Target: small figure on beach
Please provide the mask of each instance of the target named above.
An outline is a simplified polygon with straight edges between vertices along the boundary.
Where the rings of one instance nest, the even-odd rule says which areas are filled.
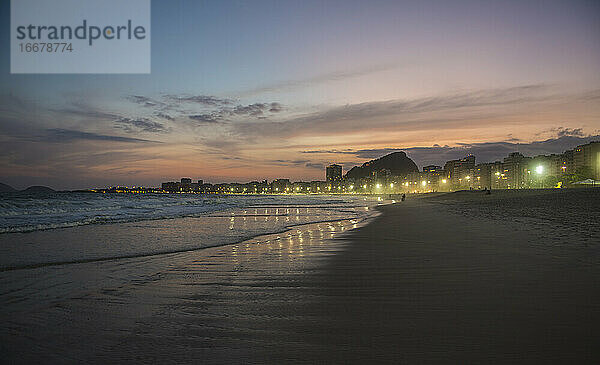
[[[401,197],[401,201],[405,201],[406,196],[404,192]]]

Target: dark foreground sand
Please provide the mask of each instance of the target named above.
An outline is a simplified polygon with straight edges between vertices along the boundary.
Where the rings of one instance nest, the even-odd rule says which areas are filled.
[[[97,363],[246,363],[250,362],[363,363],[368,362],[454,364],[509,363],[599,363],[600,269],[598,217],[600,190],[575,192],[497,192],[487,197],[479,193],[461,193],[421,199],[411,197],[405,202],[381,207],[381,214],[369,224],[332,239],[332,234],[352,228],[352,222],[316,224],[242,244],[160,256],[4,272],[0,278],[6,289],[18,284],[20,288],[2,293],[2,361],[66,363],[92,362]],[[101,282],[92,286],[87,276]]]
[[[377,360],[406,363],[600,363],[599,331],[600,317],[600,266],[598,224],[579,227],[579,234],[550,242],[544,238],[558,235],[563,229],[556,220],[554,228],[547,226],[548,221],[533,222],[533,215],[520,223],[518,215],[477,217],[477,203],[483,196],[471,196],[467,194],[442,198],[416,200],[381,208],[383,215],[367,226],[359,229],[348,237],[351,241],[346,250],[334,257],[322,283],[328,292],[323,311],[328,313],[329,320],[322,330],[322,342],[335,344],[322,358],[337,360]],[[600,192],[582,197],[585,201],[577,203],[590,214],[597,214],[600,201],[587,199],[600,197]],[[460,215],[456,208],[459,201],[466,204]],[[541,197],[545,202],[555,197]],[[442,200],[453,208],[440,204]]]

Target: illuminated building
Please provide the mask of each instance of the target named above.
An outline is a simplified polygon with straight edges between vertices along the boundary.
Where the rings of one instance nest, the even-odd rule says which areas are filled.
[[[470,187],[468,183],[471,179],[470,178],[473,174],[473,170],[475,167],[475,156],[470,155],[458,160],[452,160],[445,163],[444,170],[447,174],[447,178],[451,183],[452,187],[460,189],[461,188]],[[468,175],[469,179],[466,179]]]
[[[596,141],[583,145],[577,146],[573,151],[573,166],[576,173],[579,172],[586,171],[583,169],[589,169],[591,174],[590,178],[593,178],[597,180],[600,179],[600,142]]]
[[[271,192],[274,193],[287,193],[291,192],[291,184],[289,179],[277,179],[272,181],[271,186]]]
[[[326,167],[326,180],[328,183],[341,182],[342,180],[342,166],[335,164],[333,164]]]

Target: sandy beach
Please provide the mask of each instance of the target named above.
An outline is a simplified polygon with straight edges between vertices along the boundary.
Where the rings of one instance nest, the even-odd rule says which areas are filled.
[[[341,361],[370,360],[406,363],[597,363],[600,355],[595,334],[599,324],[599,289],[600,267],[598,223],[593,217],[598,215],[600,191],[582,191],[496,192],[490,197],[478,192],[458,193],[414,200],[381,208],[383,214],[367,226],[354,231],[348,238],[351,242],[344,251],[334,257],[323,279],[327,294],[325,312],[331,316],[321,341],[336,344],[337,351],[325,352],[322,357]],[[590,221],[582,220],[570,210],[591,215]],[[488,206],[505,207],[490,212]],[[532,213],[536,209],[547,213],[543,215]],[[562,205],[560,210],[552,209],[557,204]],[[571,228],[564,235],[565,226]]]
[[[600,272],[598,224],[593,217],[598,217],[600,190],[551,191],[495,192],[489,196],[474,192],[408,198],[405,202],[381,206],[381,214],[362,226],[351,220],[301,225],[289,231],[256,238],[239,244],[159,255],[15,270],[2,272],[2,362],[98,363],[149,362],[174,363],[271,363],[292,362],[353,363],[376,362],[403,363],[597,363],[600,359],[595,332],[599,326]],[[554,214],[557,203],[564,214]],[[588,219],[574,213],[583,210]]]

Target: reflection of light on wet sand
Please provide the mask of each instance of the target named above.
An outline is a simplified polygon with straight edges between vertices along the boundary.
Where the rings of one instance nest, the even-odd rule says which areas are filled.
[[[283,250],[287,256],[297,254],[304,256],[307,247],[326,244],[325,239],[333,238],[337,234],[358,227],[358,223],[355,219],[335,222],[325,222],[309,224],[302,226],[298,226],[283,234],[276,234],[259,237],[247,241],[245,245],[251,244],[268,247],[272,250],[278,251]],[[284,252],[278,252],[277,255],[281,256]]]
[[[135,258],[39,269],[43,271],[56,272],[60,279],[50,277],[40,284],[39,278],[31,278],[36,307],[50,293],[60,300],[82,291],[86,295],[69,302],[69,318],[75,316],[73,323],[87,323],[87,313],[105,313],[110,303],[109,311],[136,323],[129,329],[118,321],[105,321],[99,316],[99,325],[85,328],[106,328],[105,333],[113,333],[124,330],[139,330],[137,318],[153,320],[156,314],[163,315],[160,324],[159,335],[169,338],[173,329],[188,329],[201,323],[203,331],[210,332],[214,327],[214,318],[229,320],[239,329],[240,322],[251,315],[258,298],[276,298],[272,303],[277,303],[277,290],[297,289],[298,273],[304,274],[313,270],[322,270],[323,263],[346,245],[345,240],[328,240],[359,226],[360,220],[352,217],[365,217],[362,205],[352,207],[353,212],[341,212],[328,207],[310,208],[293,206],[289,208],[251,207],[234,212],[222,211],[208,216],[143,223],[128,224],[122,231],[124,240],[130,237],[149,242],[148,248],[158,250],[185,249],[184,243],[192,247],[189,251]],[[59,309],[49,309],[36,316],[41,328],[55,328],[67,318]],[[266,231],[281,233],[261,236],[241,243],[203,249],[195,249],[204,245],[209,246],[220,242],[213,237],[225,237],[224,242],[236,242],[240,237]],[[73,274],[88,273],[102,290],[91,291],[85,277]],[[289,226],[316,220],[332,220],[327,222]],[[308,297],[293,297],[293,300],[311,301]],[[201,318],[203,322],[190,323],[189,318]],[[56,289],[54,282],[62,280],[63,287]],[[106,230],[103,225],[93,229]],[[283,211],[288,213],[284,221]],[[45,308],[59,308],[49,305]]]
[[[345,240],[325,241],[358,224],[357,220],[346,220],[339,222],[324,222],[297,226],[283,233],[261,236],[236,244],[168,255],[139,258],[116,262],[109,261],[86,265],[100,269],[107,270],[114,266],[116,272],[111,272],[111,276],[128,275],[124,269],[146,270],[150,273],[144,277],[136,274],[137,282],[129,280],[132,284],[127,287],[99,293],[96,297],[79,301],[76,305],[97,305],[92,299],[99,301],[103,309],[107,302],[117,308],[116,312],[126,312],[136,304],[144,303],[144,307],[152,309],[159,308],[166,302],[174,301],[180,304],[171,308],[171,314],[185,318],[197,311],[206,311],[209,306],[214,305],[213,309],[221,304],[211,302],[212,298],[219,297],[225,302],[232,298],[243,301],[238,294],[242,292],[252,295],[272,295],[272,287],[267,280],[295,280],[294,276],[284,277],[290,271],[302,273],[320,267],[322,261],[344,247]],[[236,226],[233,215],[221,220]],[[127,261],[135,264],[122,266],[120,264]],[[253,298],[249,297],[248,303],[252,303]],[[112,284],[102,284],[107,288]],[[124,297],[119,293],[128,293]]]

